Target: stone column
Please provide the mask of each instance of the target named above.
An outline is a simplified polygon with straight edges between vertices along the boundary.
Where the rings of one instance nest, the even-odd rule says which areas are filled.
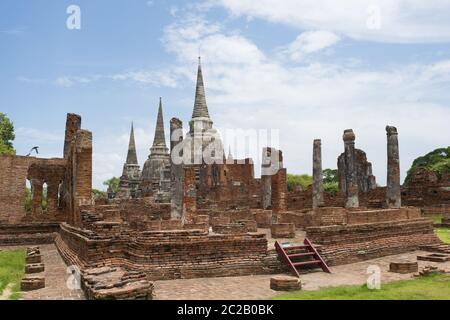
[[[176,118],[172,118],[170,121],[170,135],[171,139],[170,143],[171,169],[171,219],[181,219],[183,212],[183,182],[184,176],[183,163],[181,162],[183,158],[183,152],[176,146],[183,147],[183,141],[182,122]]]
[[[39,179],[31,179],[31,186],[32,198],[31,203],[32,211],[33,215],[41,214],[42,212],[42,207],[43,187],[43,180]]]
[[[321,140],[319,139],[315,139],[313,145],[313,179],[312,194],[313,208],[324,207],[323,182],[322,163]]]
[[[270,171],[271,161],[271,148],[263,148],[261,167],[261,175],[262,209],[272,209],[272,176]]]
[[[399,152],[398,141],[398,133],[396,127],[390,126],[386,126],[387,138],[387,181],[386,198],[387,208],[400,208],[401,206],[400,172]]]
[[[348,129],[344,131],[343,138],[345,150],[345,160],[346,168],[345,172],[346,190],[346,208],[352,208],[359,207],[358,188],[356,173],[355,160],[355,135],[352,129]]]

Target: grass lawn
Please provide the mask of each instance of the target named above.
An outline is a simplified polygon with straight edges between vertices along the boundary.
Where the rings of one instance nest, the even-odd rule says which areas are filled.
[[[430,215],[425,216],[433,221],[433,223],[437,224],[442,223],[443,214],[433,214],[431,215]]]
[[[287,293],[274,298],[277,300],[450,300],[450,275],[431,275],[409,280],[394,282],[382,285],[380,290],[369,290],[366,285],[360,286],[344,286],[333,288],[328,288],[316,291],[299,291]]]
[[[20,298],[20,282],[22,277],[24,273],[25,259],[25,250],[12,250],[8,251],[4,251],[0,251],[0,296],[3,291],[8,285],[8,284],[12,284],[11,293],[9,299],[15,300]]]
[[[450,228],[436,228],[435,231],[436,235],[444,242],[450,244]]]

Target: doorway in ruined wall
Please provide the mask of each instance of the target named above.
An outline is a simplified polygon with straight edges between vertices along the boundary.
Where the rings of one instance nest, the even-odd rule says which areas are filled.
[[[32,189],[32,185],[30,180],[28,179],[26,179],[25,184],[25,190],[24,207],[26,214],[31,214],[32,210],[32,196],[33,194]]]
[[[46,181],[45,180],[42,189],[42,198],[41,203],[42,213],[46,214],[47,212],[48,214],[48,185]]]
[[[64,183],[61,179],[58,185],[57,206],[60,211],[63,207],[63,187]]]

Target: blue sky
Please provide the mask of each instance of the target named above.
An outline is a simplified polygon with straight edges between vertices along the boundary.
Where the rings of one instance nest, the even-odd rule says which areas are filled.
[[[365,150],[380,184],[385,184],[386,160],[385,125],[397,125],[399,132],[401,163],[403,178],[413,159],[436,148],[449,145],[450,91],[450,5],[447,1],[386,0],[311,1],[307,0],[261,1],[236,0],[174,1],[120,0],[51,1],[2,0],[0,4],[0,111],[8,114],[15,124],[17,135],[15,146],[19,154],[26,154],[33,145],[40,145],[42,157],[61,157],[66,112],[82,114],[84,127],[94,133],[94,185],[101,188],[101,182],[114,175],[120,175],[126,152],[130,122],[134,120],[140,165],[145,161],[152,141],[159,96],[163,97],[165,123],[175,116],[187,123],[192,112],[197,56],[201,54],[210,113],[218,129],[280,129],[280,148],[284,150],[285,164],[291,173],[311,173],[312,139],[322,137],[324,167],[336,167],[336,158],[343,149],[342,134],[344,129],[353,128],[357,136],[356,146]],[[66,28],[67,6],[77,4],[81,10],[81,30],[70,30]]]

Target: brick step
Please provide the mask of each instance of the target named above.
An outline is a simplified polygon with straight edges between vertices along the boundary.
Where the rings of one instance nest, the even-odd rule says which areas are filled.
[[[298,262],[292,263],[295,267],[311,265],[321,264],[322,261],[320,260],[310,260],[312,261],[308,261]]]
[[[299,246],[284,247],[282,248],[286,251],[289,250],[293,250],[306,249],[310,247],[306,245],[299,245]]]
[[[306,266],[310,266],[314,265],[318,267],[321,267],[324,272],[331,273],[331,271],[324,260],[323,260],[316,247],[312,244],[308,238],[304,238],[304,245],[289,247],[282,247],[278,241],[275,242],[275,248],[281,261],[288,266],[292,273],[299,277],[300,277],[299,271],[296,269],[299,267]],[[312,257],[313,260],[297,262],[293,262],[292,259],[296,257]],[[303,250],[304,252],[291,253],[289,254],[286,250]]]
[[[288,257],[291,258],[301,257],[312,256],[316,254],[313,252],[306,252],[304,253],[288,254]]]

